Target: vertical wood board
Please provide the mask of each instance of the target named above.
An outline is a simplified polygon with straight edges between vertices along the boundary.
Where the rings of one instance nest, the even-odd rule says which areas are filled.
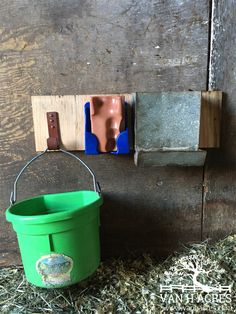
[[[201,103],[201,111],[200,126],[199,147],[203,149],[206,148],[220,148],[220,136],[221,122],[222,100],[222,91],[209,91],[207,92],[202,92]]]
[[[203,217],[203,238],[218,239],[227,236],[228,234],[236,232],[236,199],[235,195],[236,185],[236,147],[235,143],[236,135],[236,78],[235,74],[236,60],[235,50],[236,48],[236,36],[235,32],[236,26],[236,5],[235,1],[219,0],[212,0],[212,17],[210,63],[209,88],[223,91],[222,119],[221,142],[219,150],[209,152],[204,174]]]

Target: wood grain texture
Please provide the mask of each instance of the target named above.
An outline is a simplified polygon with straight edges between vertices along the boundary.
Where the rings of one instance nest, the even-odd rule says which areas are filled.
[[[235,32],[236,24],[236,5],[235,1],[219,1],[213,0],[212,30],[210,68],[210,74],[209,87],[215,89],[223,90],[222,122],[221,141],[220,149],[215,151],[209,152],[204,179],[203,230],[203,238],[217,239],[236,232],[236,218],[235,214],[236,202],[235,194],[236,186],[236,150],[235,146],[236,132],[236,78],[235,74],[236,60],[236,56],[234,52],[236,48],[236,36]]]
[[[222,91],[209,91],[207,92],[202,92],[201,103],[201,108],[200,129],[199,144],[199,148],[220,148],[220,135],[221,121],[222,99]]]
[[[84,106],[86,102],[90,101],[90,97],[96,95],[66,95],[62,96],[31,96],[34,127],[35,147],[37,152],[45,150],[48,136],[48,129],[46,117],[46,113],[50,111],[58,112],[60,124],[61,146],[62,148],[73,151],[85,150],[84,135]],[[127,103],[132,107],[134,95],[130,94],[123,94]]]
[[[32,104],[34,127],[35,143],[36,151],[44,151],[47,145],[48,132],[48,128],[46,116],[46,113],[52,111],[58,112],[59,118],[60,127],[61,143],[62,148],[70,150],[82,150],[84,147],[84,117],[83,106],[79,105],[79,96],[34,96],[30,99],[32,100]]]
[[[4,211],[9,204],[9,196],[14,178],[21,168],[35,153],[31,101],[30,95],[81,95],[109,93],[130,93],[134,91],[163,91],[204,90],[207,78],[208,26],[208,1],[204,0],[195,1],[187,0],[182,2],[177,0],[157,1],[116,0],[91,2],[86,0],[39,1],[32,0],[2,0],[0,10],[1,29],[0,46],[0,199],[1,216],[0,220],[1,262],[12,264],[18,259],[16,238],[10,224],[5,222]],[[178,169],[174,168],[152,169],[137,169],[133,163],[133,156],[86,156],[79,154],[94,169],[102,186],[105,202],[102,212],[101,221],[102,247],[104,255],[117,255],[133,250],[141,253],[145,250],[160,256],[167,254],[177,248],[179,243],[199,240],[201,231],[202,169]],[[22,178],[19,184],[19,199],[43,193],[50,193],[89,187],[91,183],[83,169],[69,159],[63,159],[58,153],[46,155],[44,159],[35,163]]]

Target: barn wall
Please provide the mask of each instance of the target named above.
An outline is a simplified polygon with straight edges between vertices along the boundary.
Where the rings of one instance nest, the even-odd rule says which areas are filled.
[[[236,185],[236,148],[235,144],[236,138],[236,74],[235,70],[236,66],[236,57],[235,53],[236,45],[236,36],[235,32],[236,26],[236,2],[232,0],[213,0],[213,6],[212,19],[213,23],[212,28],[212,41],[210,67],[209,88],[214,89],[224,90],[222,121],[221,148],[217,151],[212,151],[208,156],[204,179],[204,197],[203,220],[203,238],[218,239],[236,231],[236,199],[235,195]]]
[[[16,240],[10,224],[5,222],[4,212],[9,203],[9,196],[14,178],[25,162],[35,154],[30,95],[107,93],[145,91],[167,91],[206,90],[208,74],[208,43],[209,1],[205,0],[193,1],[163,0],[123,0],[119,1],[57,0],[2,0],[0,10],[0,126],[0,201],[1,215],[0,219],[1,265],[19,263],[19,257]],[[80,155],[96,172],[103,190],[104,204],[101,214],[101,238],[103,256],[128,254],[132,251],[140,252],[147,251],[162,257],[177,248],[180,242],[199,241],[201,237],[202,215],[202,190],[203,168],[138,168],[134,166],[132,154],[128,156],[85,156],[82,152]],[[53,154],[31,167],[19,184],[19,199],[42,193],[49,193],[91,187],[91,182],[85,171],[73,161],[64,158],[58,154]],[[233,119],[230,124],[235,125]]]

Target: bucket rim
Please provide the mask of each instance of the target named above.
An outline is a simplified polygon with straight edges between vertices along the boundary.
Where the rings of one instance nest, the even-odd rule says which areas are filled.
[[[50,223],[63,220],[67,220],[72,218],[83,213],[88,207],[95,206],[101,206],[103,202],[102,195],[97,192],[89,190],[81,190],[79,191],[72,191],[56,193],[52,193],[42,194],[29,198],[24,199],[12,205],[6,209],[6,220],[12,223],[36,224],[41,224]],[[65,194],[81,194],[85,192],[92,194],[96,194],[97,198],[95,200],[79,209],[78,208],[65,211],[57,212],[48,214],[34,215],[31,216],[27,215],[18,215],[15,213],[11,213],[11,209],[19,205],[23,205],[26,202],[31,200],[43,198],[48,196],[51,197],[60,195]]]

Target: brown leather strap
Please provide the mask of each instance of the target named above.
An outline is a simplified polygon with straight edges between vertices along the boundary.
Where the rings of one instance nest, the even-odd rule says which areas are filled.
[[[49,150],[58,150],[60,147],[60,137],[59,120],[59,116],[57,112],[47,112],[47,117],[48,129],[49,137],[47,140],[47,145]]]

